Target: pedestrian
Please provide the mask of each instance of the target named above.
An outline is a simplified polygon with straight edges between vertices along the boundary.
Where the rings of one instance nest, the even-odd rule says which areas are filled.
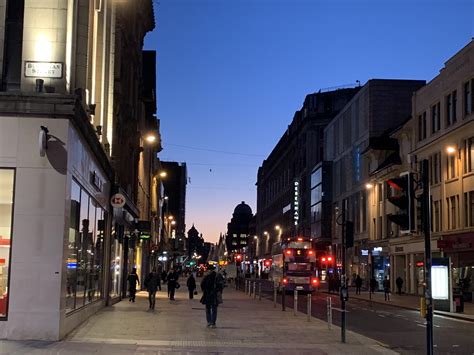
[[[362,277],[361,279],[360,275],[357,275],[355,280],[356,290],[356,294],[359,294],[360,296],[361,291],[362,281]]]
[[[163,269],[162,273],[161,274],[161,279],[164,284],[167,280],[167,272]]]
[[[201,289],[203,293],[202,297],[200,302],[206,306],[206,314],[207,326],[211,328],[216,328],[217,312],[218,304],[222,303],[222,291],[224,286],[221,280],[218,276],[213,265],[209,265],[208,268],[209,272],[204,278],[201,283]]]
[[[402,288],[403,284],[403,280],[399,275],[396,280],[396,283],[398,294],[401,295]]]
[[[377,284],[377,280],[372,276],[370,280],[370,292],[373,294],[375,292]]]
[[[191,273],[187,280],[187,284],[189,295],[189,299],[193,299],[193,297],[195,293],[197,294],[198,293],[194,291],[196,290],[196,281],[192,273]]]
[[[131,273],[128,276],[127,281],[128,279],[129,289],[129,302],[135,302],[136,288],[138,283],[138,285],[140,284],[139,279],[139,278],[136,272],[136,268],[133,268]]]
[[[167,276],[168,296],[170,300],[174,300],[175,292],[176,289],[178,285],[178,275],[175,269],[172,269]]]
[[[383,282],[384,293],[385,301],[390,301],[390,282],[387,277],[386,275]]]
[[[149,275],[146,278],[144,284],[149,294],[149,309],[153,310],[155,309],[156,293],[158,288],[160,284],[160,275],[157,273],[156,268],[153,268]]]

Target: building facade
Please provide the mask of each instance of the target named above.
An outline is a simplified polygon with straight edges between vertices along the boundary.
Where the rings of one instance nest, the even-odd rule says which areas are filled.
[[[331,191],[333,205],[332,209],[333,217],[333,243],[338,263],[341,263],[341,236],[342,232],[340,224],[336,223],[345,207],[346,220],[354,223],[355,240],[354,246],[347,251],[348,269],[348,276],[359,275],[367,281],[369,274],[369,261],[365,251],[369,249],[370,231],[382,231],[376,221],[369,219],[368,207],[370,203],[367,188],[370,178],[370,161],[364,153],[374,144],[374,138],[378,137],[403,123],[411,116],[412,96],[415,91],[424,85],[425,81],[411,80],[383,80],[375,79],[367,82],[361,89],[331,122],[327,126],[324,131],[325,143],[325,160],[332,161],[333,165]],[[380,277],[388,276],[389,268],[389,252],[388,245],[384,242],[378,248],[380,259],[379,263],[381,272],[377,273]],[[375,233],[374,240],[384,240],[383,235]]]
[[[142,61],[130,65],[132,58],[141,58],[141,48],[144,35],[154,27],[152,2],[143,0],[134,4],[105,0],[98,2],[86,1],[0,0],[0,61],[1,88],[0,97],[0,232],[1,247],[0,338],[59,340],[119,294],[123,283],[127,256],[134,253],[125,243],[132,240],[132,224],[140,219],[141,211],[138,207],[138,159],[141,135],[137,124],[123,130],[133,116],[138,122],[141,112],[127,113],[117,105],[116,96],[127,96],[127,88],[140,87],[141,74],[126,81],[123,75],[131,73],[126,69],[142,71]],[[142,107],[140,91],[136,89],[136,100],[129,103],[130,108]],[[111,195],[120,194],[119,198],[111,205]],[[125,32],[129,39],[133,36],[134,42],[124,42]]]
[[[376,218],[386,219],[387,214],[392,213],[382,190],[388,188],[384,181],[410,170],[419,179],[421,161],[425,159],[429,161],[429,171],[431,206],[431,245],[433,257],[451,257],[453,293],[462,293],[466,301],[472,301],[473,286],[474,246],[474,141],[474,98],[472,92],[474,85],[474,40],[467,45],[446,62],[439,75],[434,78],[425,86],[414,93],[411,119],[391,135],[397,139],[400,147],[400,164],[385,168],[375,174],[373,184],[379,186],[379,191],[373,191],[380,204],[380,211],[375,211]],[[420,230],[420,213],[415,213],[417,232],[400,235],[397,231],[385,234],[390,250],[391,280],[400,276],[405,280],[404,291],[408,293],[423,295],[424,242]]]
[[[315,166],[323,160],[324,136],[324,128],[351,99],[360,88],[346,88],[331,91],[307,95],[302,108],[296,112],[292,121],[287,130],[259,169],[257,179],[257,198],[256,233],[258,240],[257,252],[261,260],[271,257],[271,246],[281,238],[298,234],[317,238],[316,231],[313,221],[311,206],[311,175]]]

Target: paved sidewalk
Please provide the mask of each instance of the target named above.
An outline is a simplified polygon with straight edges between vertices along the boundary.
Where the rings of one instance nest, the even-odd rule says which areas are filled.
[[[416,310],[420,310],[420,296],[409,295],[405,294],[400,295],[391,293],[390,297],[390,301],[384,301],[384,292],[377,292],[371,295],[371,300],[368,291],[362,291],[360,295],[356,295],[355,288],[350,288],[349,291],[350,292],[349,297],[351,298],[374,302],[409,309]],[[439,311],[435,310],[435,314],[446,316],[454,318],[466,320],[474,322],[474,304],[464,302],[464,313],[455,313]]]
[[[272,302],[265,300],[259,301],[229,287],[224,290],[224,304],[220,306],[216,330],[206,327],[204,308],[199,302],[200,294],[193,300],[187,300],[187,290],[180,289],[176,296],[176,301],[169,301],[166,297],[166,291],[159,292],[155,311],[148,311],[146,293],[142,292],[138,294],[137,303],[130,303],[126,300],[103,310],[91,318],[69,336],[65,341],[53,343],[31,342],[1,342],[0,353],[5,354],[117,354],[284,354],[396,354],[376,341],[352,332],[347,332],[347,344],[340,343],[340,328],[333,326],[333,330],[328,330],[327,323],[314,318],[308,323],[306,316],[300,313],[295,317],[291,309],[283,313],[280,308],[273,308]]]

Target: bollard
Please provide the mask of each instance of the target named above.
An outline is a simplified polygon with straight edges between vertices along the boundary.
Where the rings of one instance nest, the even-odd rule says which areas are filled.
[[[261,287],[262,283],[260,280],[259,285],[259,292],[258,290],[259,294],[259,300],[260,302],[262,298],[261,293]]]
[[[332,327],[332,301],[331,297],[327,297],[327,311],[328,327],[329,331]]]
[[[297,316],[298,306],[298,290],[295,289],[294,292],[294,316]]]
[[[307,321],[310,322],[311,320],[311,306],[312,308],[311,300],[312,302],[311,298],[311,294],[310,292],[307,296]]]
[[[286,290],[284,285],[283,285],[281,290],[282,294],[282,311],[286,311],[286,305],[285,298]]]
[[[258,282],[254,281],[253,290],[254,298],[255,300],[257,295],[256,290],[256,283]]]
[[[276,308],[277,298],[277,288],[275,283],[273,284],[274,286],[274,308]]]
[[[248,290],[247,292],[247,280],[243,280],[245,281],[244,289],[244,293],[247,294]]]

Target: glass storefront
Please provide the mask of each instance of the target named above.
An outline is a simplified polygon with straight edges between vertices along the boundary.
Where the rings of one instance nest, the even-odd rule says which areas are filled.
[[[103,282],[104,240],[107,213],[77,182],[73,180],[71,190],[71,209],[68,246],[69,246],[69,253],[67,263],[67,290],[66,311],[68,312],[86,305],[102,297]]]
[[[15,173],[13,169],[0,169],[0,317],[6,317],[7,313],[9,278],[10,254],[13,213],[14,181]]]
[[[119,227],[117,224],[112,231],[113,238],[111,246],[110,273],[110,290],[109,295],[112,299],[120,296],[121,286],[122,264],[122,260],[121,260],[123,252],[122,244],[119,239]]]

